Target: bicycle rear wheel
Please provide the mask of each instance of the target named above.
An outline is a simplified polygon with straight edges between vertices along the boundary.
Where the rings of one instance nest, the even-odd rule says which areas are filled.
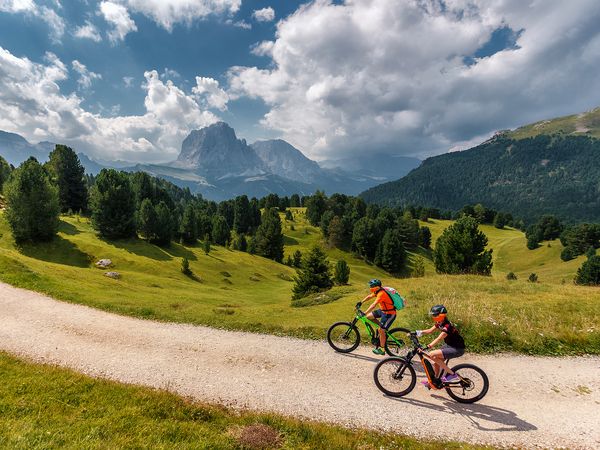
[[[406,354],[406,347],[408,343],[407,337],[407,333],[410,333],[410,330],[402,328],[395,328],[388,331],[388,334],[385,345],[385,350],[388,355],[394,357],[400,356],[402,353]],[[389,337],[392,335],[393,339]]]
[[[476,366],[471,364],[459,364],[451,369],[460,376],[464,381],[452,383],[446,387],[447,394],[459,403],[473,403],[479,401],[487,394],[489,387],[489,381],[487,376],[483,370]]]
[[[356,326],[348,322],[337,322],[330,327],[327,333],[327,339],[330,346],[336,351],[342,353],[349,353],[355,350],[358,346],[360,342],[360,335]]]
[[[414,369],[410,363],[405,358],[397,357],[393,357],[384,359],[378,363],[374,370],[374,380],[377,387],[386,395],[394,397],[401,397],[408,394],[414,389],[416,382],[416,374]]]

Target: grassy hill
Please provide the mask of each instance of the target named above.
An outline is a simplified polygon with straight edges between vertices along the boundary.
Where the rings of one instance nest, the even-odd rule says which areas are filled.
[[[510,131],[499,133],[488,141],[465,151],[448,153],[426,159],[421,166],[399,180],[377,186],[361,194],[365,201],[394,206],[418,205],[456,211],[469,204],[481,203],[487,207],[510,213],[517,218],[532,222],[545,214],[553,214],[568,222],[600,222],[600,198],[598,194],[598,182],[600,173],[600,107],[587,113],[539,122]]]
[[[600,138],[600,107],[584,113],[557,118],[549,120],[545,120],[521,127],[507,133],[508,136],[514,139],[523,139],[543,135],[567,134],[570,135],[585,135]]]
[[[501,230],[483,226],[494,252],[495,267],[492,277],[436,275],[427,252],[421,251],[420,256],[426,258],[426,276],[422,278],[393,279],[381,270],[341,250],[328,250],[331,262],[343,257],[348,261],[352,271],[349,285],[335,288],[325,294],[308,298],[306,307],[293,307],[291,301],[293,269],[260,257],[215,246],[208,256],[199,247],[187,247],[176,244],[163,249],[140,240],[109,242],[97,239],[87,219],[63,216],[58,238],[47,244],[16,248],[4,219],[0,217],[0,280],[22,287],[48,293],[56,298],[115,312],[144,318],[322,339],[331,322],[351,319],[354,304],[368,293],[365,284],[368,279],[377,277],[400,290],[408,299],[408,306],[398,318],[397,325],[417,329],[429,325],[427,311],[433,303],[447,304],[466,337],[470,350],[481,352],[508,350],[539,354],[600,353],[600,333],[596,325],[600,320],[599,289],[572,285],[571,279],[584,257],[565,263],[558,257],[562,246],[556,241],[532,251],[526,250],[524,234],[515,230]],[[304,252],[312,245],[321,241],[320,229],[308,225],[302,209],[294,209],[295,222],[284,222],[286,256],[298,249]],[[123,277],[119,280],[110,279],[92,264],[99,258],[110,258]],[[179,271],[182,257],[187,257],[198,280],[189,279]],[[450,222],[434,221],[428,224],[435,239]],[[539,275],[540,283],[532,284],[525,280],[531,271]],[[504,278],[508,270],[517,273],[519,280],[511,283]]]

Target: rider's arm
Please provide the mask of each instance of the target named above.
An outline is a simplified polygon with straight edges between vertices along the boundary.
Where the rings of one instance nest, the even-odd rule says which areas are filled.
[[[423,330],[419,330],[417,331],[421,334],[430,334],[435,331],[436,327],[434,326],[433,325],[430,329]]]
[[[447,336],[447,333],[443,332],[441,332],[439,336],[432,341],[428,346],[427,344],[427,348],[432,348],[434,347],[442,340]]]
[[[365,314],[369,314],[370,312],[374,310],[378,303],[378,302],[376,299],[369,307],[365,312]]]

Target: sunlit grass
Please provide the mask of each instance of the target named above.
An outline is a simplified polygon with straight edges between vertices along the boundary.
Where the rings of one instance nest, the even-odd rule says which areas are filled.
[[[429,326],[427,311],[432,304],[443,303],[449,307],[451,319],[457,322],[465,336],[469,350],[478,352],[513,351],[535,354],[600,354],[600,307],[600,289],[575,286],[571,280],[583,257],[565,264],[559,259],[561,244],[556,240],[533,251],[526,250],[524,234],[516,230],[499,230],[489,226],[482,227],[494,249],[494,269],[492,277],[436,275],[428,252],[420,251],[420,256],[426,258],[426,277],[393,279],[381,270],[346,252],[336,249],[328,251],[332,264],[339,258],[346,259],[351,269],[350,286],[336,287],[330,294],[333,301],[325,304],[309,301],[301,303],[310,306],[294,307],[291,301],[293,269],[263,258],[215,246],[207,256],[200,247],[185,247],[175,243],[165,250],[140,240],[106,242],[97,238],[86,218],[63,217],[58,239],[51,243],[20,248],[15,247],[4,219],[0,219],[0,279],[14,285],[47,293],[56,298],[142,318],[207,325],[222,328],[253,331],[323,340],[327,329],[333,322],[352,319],[354,305],[367,294],[366,281],[375,277],[396,288],[406,297],[409,306],[398,315],[396,325],[414,329]],[[294,209],[294,222],[283,222],[287,242],[286,256],[298,249],[304,252],[322,240],[320,230],[307,224],[302,209]],[[122,277],[119,281],[110,279],[92,263],[100,258],[111,258]],[[435,220],[428,224],[435,240],[451,222]],[[181,259],[186,256],[197,280],[185,276],[180,272]],[[538,273],[540,282],[533,284],[526,281],[530,272]],[[515,271],[519,280],[506,281],[507,271]]]

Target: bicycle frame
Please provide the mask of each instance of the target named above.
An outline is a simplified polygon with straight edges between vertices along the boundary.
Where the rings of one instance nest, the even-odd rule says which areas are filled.
[[[355,317],[351,323],[354,327],[358,321],[362,322],[366,329],[372,341],[375,337],[379,338],[378,334],[375,333],[374,327],[381,327],[379,321],[373,321],[367,318],[365,314],[357,307],[357,313]],[[387,328],[385,331],[387,339],[391,340],[401,347],[404,343],[395,339],[393,335],[389,334]]]
[[[450,386],[460,385],[464,380],[458,373],[459,381],[450,383],[445,383],[439,378],[435,376],[435,370],[431,358],[427,355],[419,351],[422,347],[415,335],[411,333],[410,338],[413,343],[414,348],[408,352],[405,358],[410,363],[416,354],[418,355],[425,372],[427,378],[431,387],[436,390],[443,389]],[[449,362],[446,359],[446,364]]]

